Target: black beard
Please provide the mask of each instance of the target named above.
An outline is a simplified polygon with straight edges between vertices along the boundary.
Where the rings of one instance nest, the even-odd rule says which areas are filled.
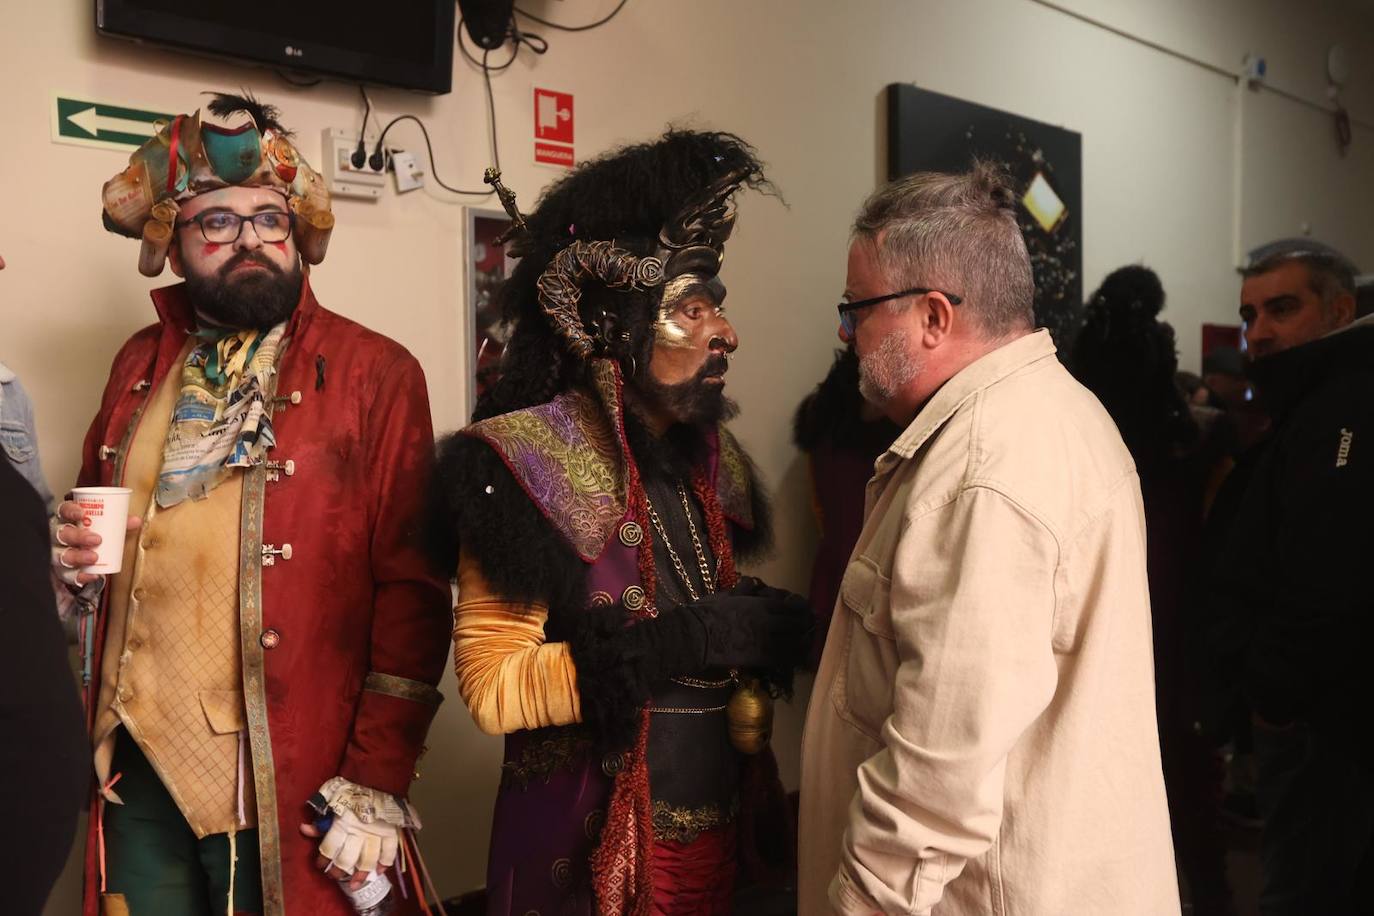
[[[624,421],[626,440],[643,480],[654,479],[666,481],[687,480],[691,478],[693,465],[704,460],[704,439],[699,428],[678,424],[670,427],[660,438],[651,433],[647,422],[632,403],[627,403]]]
[[[666,384],[655,381],[647,372],[637,380],[637,387],[643,399],[664,411],[677,423],[700,427],[710,427],[734,418],[738,413],[738,405],[724,394],[722,385],[705,382],[708,377],[723,373],[728,364],[723,356],[711,355],[692,378],[675,384]]]
[[[195,311],[219,325],[238,330],[254,329],[267,330],[285,321],[293,312],[299,300],[303,277],[299,262],[295,263],[288,273],[263,256],[246,251],[237,254],[214,274],[200,275],[186,268],[185,277],[188,298]],[[229,275],[235,267],[248,261],[268,268],[265,273],[254,272],[235,279]]]

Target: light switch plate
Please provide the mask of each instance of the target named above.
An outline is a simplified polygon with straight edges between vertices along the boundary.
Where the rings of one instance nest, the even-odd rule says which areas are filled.
[[[421,188],[424,184],[425,172],[419,167],[414,154],[406,151],[389,152],[396,185],[397,193],[403,193]]]

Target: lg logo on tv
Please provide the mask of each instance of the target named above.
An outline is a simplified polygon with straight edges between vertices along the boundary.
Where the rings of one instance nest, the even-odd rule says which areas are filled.
[[[299,58],[304,56],[304,49],[288,45],[284,49],[285,54],[289,57]]]

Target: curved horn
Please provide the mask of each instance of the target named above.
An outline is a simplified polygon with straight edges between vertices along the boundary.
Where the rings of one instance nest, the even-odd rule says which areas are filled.
[[[596,342],[586,330],[578,309],[582,291],[581,285],[589,277],[595,276],[609,288],[626,290],[650,288],[663,282],[663,263],[654,257],[642,258],[605,240],[588,242],[576,241],[559,252],[537,281],[538,301],[552,322],[555,330],[564,338],[573,354],[584,361],[596,352]]]

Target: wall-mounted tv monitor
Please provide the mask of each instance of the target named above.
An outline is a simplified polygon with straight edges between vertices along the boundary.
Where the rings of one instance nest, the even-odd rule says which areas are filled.
[[[335,0],[293,0],[282,3],[227,2],[223,0],[189,3],[184,0],[96,0],[96,27],[102,34],[198,53],[235,59],[300,74],[442,94],[451,91],[456,5],[454,0],[391,0],[375,5],[339,3]]]

